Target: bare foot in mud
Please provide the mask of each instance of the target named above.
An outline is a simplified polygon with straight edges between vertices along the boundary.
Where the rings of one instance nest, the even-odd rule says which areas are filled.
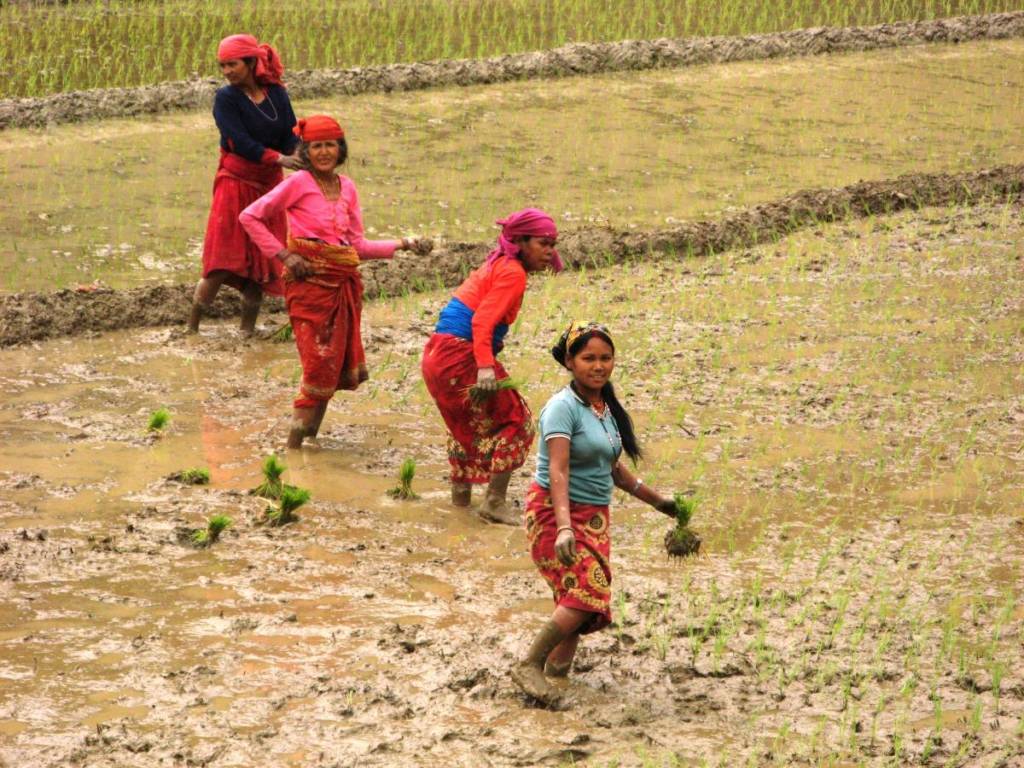
[[[527,695],[549,707],[557,708],[563,705],[562,697],[547,681],[541,668],[528,662],[519,662],[511,668],[510,675],[514,683]]]
[[[452,483],[451,488],[451,497],[453,505],[461,507],[467,507],[471,504],[472,485],[468,483]]]
[[[496,500],[489,496],[482,501],[477,513],[484,521],[513,526],[517,526],[521,524],[521,517],[519,513],[509,508],[507,504],[504,500]]]
[[[568,678],[572,665],[572,661],[561,663],[548,660],[545,664],[543,672],[546,677],[559,678]]]

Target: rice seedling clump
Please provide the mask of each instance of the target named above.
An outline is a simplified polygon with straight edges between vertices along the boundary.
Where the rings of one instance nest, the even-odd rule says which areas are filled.
[[[310,492],[306,489],[291,486],[283,485],[281,489],[277,507],[268,506],[265,511],[265,523],[276,527],[295,522],[299,519],[293,512],[310,500]]]
[[[198,548],[205,548],[210,546],[218,540],[221,533],[232,525],[232,519],[228,516],[222,514],[218,514],[210,517],[206,528],[194,531],[191,538],[193,545]]]
[[[401,499],[415,499],[419,497],[412,489],[412,482],[415,475],[416,465],[414,459],[409,458],[404,460],[400,467],[399,474],[399,485],[389,490],[388,494],[394,498]]]
[[[497,390],[492,390],[484,389],[475,384],[465,389],[466,395],[471,401],[478,403],[485,401],[493,395],[496,391],[509,389],[516,390],[521,390],[525,383],[525,380],[509,377],[504,379],[497,381]]]
[[[695,554],[699,551],[701,539],[688,525],[697,506],[697,499],[678,493],[674,497],[676,512],[676,525],[666,533],[664,543],[665,549],[670,556],[683,557]]]
[[[164,429],[170,421],[171,416],[169,411],[165,408],[160,408],[153,412],[149,419],[147,428],[149,432],[158,432]]]
[[[210,483],[210,472],[205,468],[191,468],[175,472],[168,476],[168,480],[179,482],[190,485],[205,485]]]
[[[271,454],[264,459],[262,470],[264,479],[262,483],[248,492],[252,495],[275,500],[279,498],[285,486],[281,478],[287,468],[275,454]]]

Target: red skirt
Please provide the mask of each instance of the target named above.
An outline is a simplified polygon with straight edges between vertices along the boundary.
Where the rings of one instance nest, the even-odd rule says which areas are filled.
[[[428,390],[435,401],[449,431],[448,452],[452,482],[480,484],[487,483],[492,475],[517,469],[526,462],[535,432],[531,411],[522,396],[514,389],[501,389],[482,401],[471,400],[467,391],[477,381],[477,367],[470,342],[449,334],[434,333],[425,347],[421,369]],[[509,378],[506,369],[496,361],[494,367],[498,380]]]
[[[534,482],[526,494],[525,527],[532,558],[540,573],[551,588],[556,606],[564,606],[591,613],[592,617],[579,629],[580,635],[604,629],[611,621],[610,601],[611,597],[610,537],[609,532],[610,515],[608,505],[591,505],[570,501],[570,516],[577,547],[576,559],[572,566],[565,566],[557,558],[554,547],[557,531],[557,526],[549,490]]]
[[[284,179],[281,167],[249,162],[240,156],[222,151],[213,189],[213,198],[203,246],[203,278],[215,271],[226,271],[231,274],[224,282],[240,290],[251,282],[259,283],[265,292],[275,295],[282,295],[281,268],[276,259],[265,257],[248,237],[239,221],[239,216],[243,209],[269,191]],[[268,222],[269,229],[284,243],[287,231],[287,220],[283,213]]]
[[[338,389],[354,390],[368,378],[364,349],[361,340],[361,317],[363,286],[358,270],[359,258],[352,246],[339,246],[296,238],[288,240],[288,251],[302,255],[314,272],[303,280],[293,280],[288,273],[284,278],[286,304],[303,371],[300,393],[293,403],[295,408],[311,408],[328,401]]]

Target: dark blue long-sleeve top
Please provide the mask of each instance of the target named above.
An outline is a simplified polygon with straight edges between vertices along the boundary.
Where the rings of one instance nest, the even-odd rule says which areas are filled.
[[[262,163],[276,163],[279,154],[291,154],[299,140],[291,131],[297,123],[286,89],[277,85],[264,86],[267,96],[259,105],[253,103],[241,89],[229,84],[218,89],[215,96],[213,114],[221,136],[220,145],[223,150],[237,154],[251,162]]]

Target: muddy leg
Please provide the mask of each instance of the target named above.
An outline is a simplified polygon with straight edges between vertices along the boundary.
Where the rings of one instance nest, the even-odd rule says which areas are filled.
[[[453,505],[461,507],[468,507],[471,501],[472,485],[468,483],[456,482],[453,481],[451,485],[451,496]]]
[[[482,504],[479,511],[480,516],[484,519],[493,522],[510,525],[520,525],[520,516],[509,508],[506,502],[506,495],[512,472],[504,472],[492,475]]]
[[[518,687],[530,696],[548,705],[558,704],[560,700],[559,694],[544,677],[544,665],[551,652],[579,628],[588,615],[584,611],[559,606],[535,638],[525,659],[513,666],[511,676]]]
[[[263,296],[262,287],[257,283],[250,281],[242,291],[242,302],[240,328],[243,335],[248,337],[253,335]]]
[[[544,668],[544,674],[549,677],[567,677],[571,668],[580,637],[578,633],[574,632],[568,636],[557,646],[551,652],[547,658]]]
[[[304,438],[308,435],[318,408],[293,408],[293,422],[288,436],[287,447],[290,449],[296,449],[301,447]]]
[[[328,401],[321,402],[313,409],[314,413],[307,432],[307,437],[315,437],[317,436],[328,406]]]
[[[221,271],[215,271],[199,281],[194,292],[192,305],[188,322],[187,330],[191,333],[197,333],[203,315],[213,302],[228,273]]]

